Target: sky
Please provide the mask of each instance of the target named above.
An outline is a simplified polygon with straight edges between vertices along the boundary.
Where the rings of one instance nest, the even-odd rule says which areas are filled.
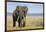
[[[14,2],[7,2],[7,12],[9,13],[13,13],[13,12],[16,8],[16,6],[27,6],[28,8],[28,13],[27,11],[28,14],[37,13],[43,13],[43,4],[38,4],[30,3],[26,3]]]

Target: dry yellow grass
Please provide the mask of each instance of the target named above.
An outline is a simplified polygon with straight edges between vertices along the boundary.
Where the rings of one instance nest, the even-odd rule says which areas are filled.
[[[16,22],[16,27],[13,27],[13,19],[12,19],[12,16],[7,16],[7,30],[20,30],[21,29],[22,30],[22,29],[36,29],[36,28],[43,28],[42,24],[43,24],[43,16],[26,16],[26,26],[24,28],[20,28],[18,27],[18,23]],[[42,23],[42,24],[41,23]]]

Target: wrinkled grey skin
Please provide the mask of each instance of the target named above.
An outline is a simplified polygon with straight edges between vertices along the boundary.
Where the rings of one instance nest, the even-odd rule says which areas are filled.
[[[29,9],[26,6],[17,6],[16,10],[13,12],[13,27],[17,26],[15,25],[16,24],[17,18],[20,18],[18,19],[19,27],[22,27],[23,26],[23,27],[25,26],[25,21],[24,18],[26,17],[27,11]],[[23,24],[22,24],[23,21]],[[25,7],[25,8],[24,7]],[[24,8],[24,9],[23,8]]]

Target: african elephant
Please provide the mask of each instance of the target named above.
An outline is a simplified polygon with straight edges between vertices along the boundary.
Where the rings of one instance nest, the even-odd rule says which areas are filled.
[[[15,26],[15,22],[17,21],[17,18],[19,18],[18,21],[19,27],[22,27],[23,26],[24,28],[25,24],[25,20],[24,19],[26,16],[28,9],[26,6],[17,6],[15,11],[13,13],[13,26]]]

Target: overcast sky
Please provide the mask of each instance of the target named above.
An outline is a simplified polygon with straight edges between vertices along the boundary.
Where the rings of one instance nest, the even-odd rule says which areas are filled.
[[[24,3],[12,2],[7,2],[7,12],[13,13],[13,12],[16,8],[16,6],[27,6],[28,8],[28,12],[26,13],[30,13],[28,14],[33,13],[43,13],[43,4],[39,4],[29,3]]]

